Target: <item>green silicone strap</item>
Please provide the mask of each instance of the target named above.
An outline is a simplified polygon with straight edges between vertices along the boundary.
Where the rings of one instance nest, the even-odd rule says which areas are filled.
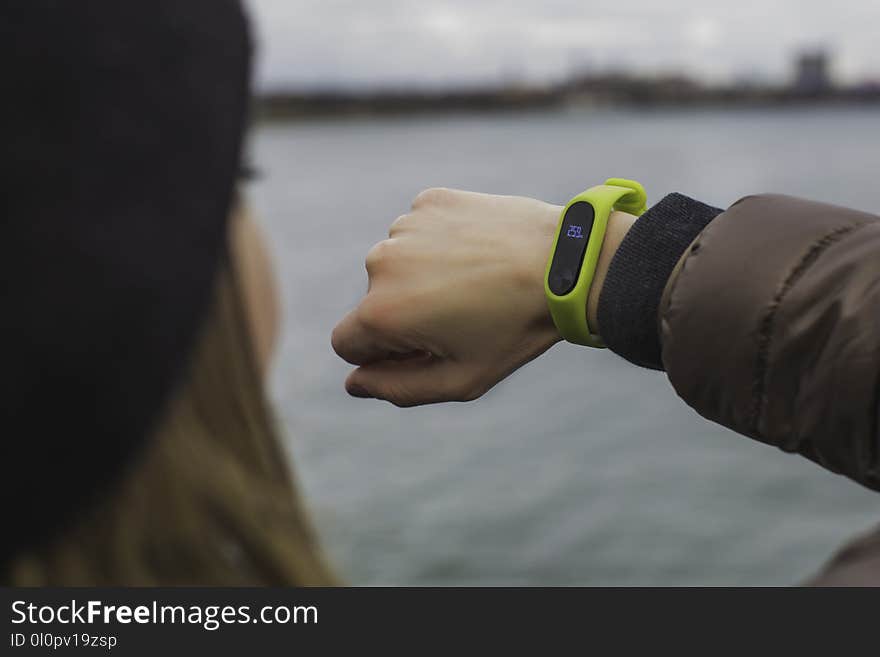
[[[591,188],[573,198],[566,206],[561,214],[556,236],[545,273],[545,293],[553,320],[560,333],[567,341],[577,344],[599,348],[605,348],[601,338],[591,332],[587,320],[587,300],[596,269],[611,212],[617,210],[638,216],[646,211],[647,196],[643,187],[634,181],[612,177],[602,185]],[[595,215],[587,247],[575,287],[565,296],[558,296],[551,291],[549,285],[550,271],[565,216],[571,206],[579,202],[587,202],[593,206]]]

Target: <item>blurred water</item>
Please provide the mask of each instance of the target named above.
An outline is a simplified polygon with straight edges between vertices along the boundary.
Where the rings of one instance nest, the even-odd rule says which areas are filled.
[[[608,353],[561,344],[475,403],[400,410],[380,402],[348,399],[341,385],[349,368],[332,354],[328,337],[334,324],[365,292],[364,254],[423,187],[443,185],[489,192],[528,195],[560,203],[586,186],[615,174],[640,179],[656,197],[674,189],[724,207],[749,192],[780,191],[871,209],[876,207],[880,113],[875,109],[722,112],[567,112],[309,122],[261,128],[254,137],[254,158],[267,176],[251,191],[270,236],[282,282],[286,314],[282,348],[273,379],[273,393],[287,429],[291,455],[328,552],[341,574],[353,584],[692,585],[791,584],[806,578],[844,539],[880,520],[879,497],[796,456],[787,455],[705,422],[678,400],[662,374],[640,371]]]

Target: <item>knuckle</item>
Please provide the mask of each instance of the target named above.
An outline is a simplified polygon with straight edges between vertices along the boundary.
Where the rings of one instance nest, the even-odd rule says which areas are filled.
[[[346,322],[342,322],[335,327],[330,335],[330,345],[337,356],[347,361],[351,356],[352,347],[351,332],[348,327]]]
[[[361,326],[368,331],[377,332],[381,332],[387,327],[390,314],[389,309],[387,305],[368,298],[363,302],[358,310],[358,320]]]
[[[416,196],[412,204],[413,209],[434,205],[441,205],[448,202],[451,199],[452,191],[446,188],[437,187],[424,190]]]
[[[410,215],[406,214],[400,216],[396,219],[392,223],[389,229],[389,236],[392,237],[405,229],[407,225],[411,219]]]
[[[336,354],[345,360],[349,359],[351,355],[351,346],[350,333],[344,329],[342,323],[334,328],[331,334],[331,347]]]
[[[336,354],[342,356],[341,352],[343,348],[343,341],[341,331],[337,325],[332,331],[330,340],[332,348]]]
[[[369,251],[365,259],[365,265],[368,273],[372,274],[385,266],[389,258],[389,253],[390,242],[387,239],[374,245]]]

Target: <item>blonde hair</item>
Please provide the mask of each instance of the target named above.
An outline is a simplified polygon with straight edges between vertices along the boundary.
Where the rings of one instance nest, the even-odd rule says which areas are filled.
[[[51,543],[20,555],[9,564],[5,580],[16,586],[64,585],[125,586],[182,585],[333,585],[334,577],[322,557],[279,442],[256,364],[241,294],[229,262],[218,275],[214,303],[190,363],[189,374],[167,408],[157,431],[116,485]]]

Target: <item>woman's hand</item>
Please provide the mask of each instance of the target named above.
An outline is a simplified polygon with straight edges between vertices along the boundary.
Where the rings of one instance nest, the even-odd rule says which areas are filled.
[[[561,340],[550,316],[544,294],[543,279],[561,208],[532,199],[489,195],[435,188],[419,194],[410,212],[393,222],[388,239],[376,245],[365,259],[370,285],[364,300],[333,330],[332,346],[343,359],[358,366],[347,379],[346,388],[352,396],[380,398],[401,406],[476,399],[505,377]]]

